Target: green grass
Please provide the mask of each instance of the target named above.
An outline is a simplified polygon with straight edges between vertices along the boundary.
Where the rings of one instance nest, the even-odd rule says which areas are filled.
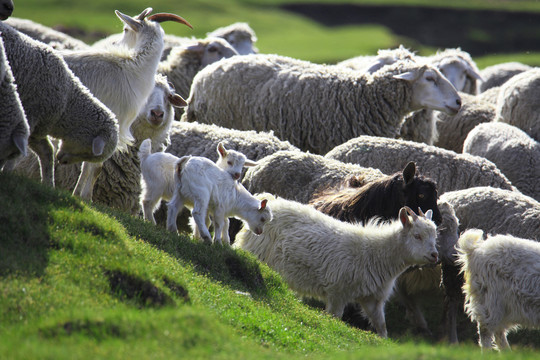
[[[115,9],[131,15],[137,14],[146,7],[151,6],[155,12],[172,12],[181,15],[193,24],[193,30],[176,23],[163,23],[166,32],[182,36],[204,37],[206,33],[218,27],[228,25],[237,21],[248,22],[258,35],[257,45],[262,53],[276,53],[321,63],[332,63],[362,54],[375,54],[378,49],[396,47],[402,43],[421,54],[432,54],[436,49],[419,43],[412,39],[401,37],[382,26],[364,25],[327,27],[304,17],[278,9],[278,5],[297,2],[343,3],[342,1],[320,0],[234,0],[230,1],[212,0],[199,0],[187,2],[173,2],[165,0],[154,0],[150,2],[139,0],[125,0],[115,1],[95,0],[90,2],[81,0],[28,0],[16,2],[14,16],[31,19],[49,26],[60,25],[83,29],[87,34],[81,38],[90,43],[108,34],[121,32],[122,26],[114,14]],[[535,1],[519,0],[511,1],[461,0],[450,2],[442,0],[353,0],[347,3],[447,7],[481,9],[496,9],[512,11],[540,11],[540,3]],[[520,61],[533,65],[540,65],[540,54],[508,54],[494,57],[490,54],[476,59],[482,68],[501,60]]]
[[[276,273],[247,253],[226,247],[203,245],[184,235],[178,236],[127,214],[102,206],[90,206],[63,191],[47,188],[37,182],[0,172],[0,203],[2,207],[0,226],[0,359],[41,359],[210,358],[223,359],[296,358],[307,355],[312,358],[332,358],[401,359],[422,358],[471,359],[479,357],[479,350],[472,340],[465,340],[462,345],[454,347],[428,343],[408,335],[398,335],[392,340],[382,340],[372,333],[350,327],[316,307],[306,305],[295,296]],[[496,358],[531,359],[538,356],[538,338],[530,346],[514,342],[514,352]],[[390,306],[388,313],[388,325],[392,336],[395,324],[403,323],[402,315]]]

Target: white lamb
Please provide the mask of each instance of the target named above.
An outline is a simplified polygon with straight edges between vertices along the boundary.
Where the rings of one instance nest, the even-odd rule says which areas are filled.
[[[242,185],[232,178],[228,172],[222,169],[205,157],[185,156],[178,160],[174,174],[175,186],[173,197],[168,204],[167,227],[169,231],[177,232],[176,218],[179,212],[185,206],[192,209],[192,214],[198,233],[207,244],[212,242],[210,233],[207,226],[207,218],[211,216],[214,223],[214,241],[221,245],[223,240],[226,244],[230,244],[228,231],[229,223],[228,217],[236,217],[246,222],[253,233],[257,235],[262,235],[264,226],[272,219],[272,213],[265,199],[259,200],[248,192]]]
[[[139,157],[141,165],[141,176],[142,190],[140,203],[143,209],[144,218],[157,224],[153,214],[159,205],[162,199],[168,201],[173,197],[175,186],[175,170],[177,162],[180,158],[172,154],[164,152],[159,152],[151,153],[151,141],[148,139],[142,142],[139,151]],[[227,150],[221,142],[217,145],[218,158],[215,164],[220,168],[228,172],[233,179],[237,180],[240,178],[243,166],[255,166],[257,163],[251,160],[247,159],[245,155],[235,150]]]
[[[458,241],[459,251],[459,260],[465,280],[463,290],[465,294],[465,309],[471,319],[478,323],[479,345],[484,349],[491,349],[494,345],[493,340],[499,350],[509,349],[509,344],[506,336],[509,331],[520,327],[540,327],[540,245],[537,241],[520,238],[509,235],[496,235],[483,238],[483,230],[471,229],[463,233]]]
[[[370,221],[364,226],[343,222],[317,211],[311,206],[280,198],[269,199],[269,205],[272,209],[274,217],[266,226],[263,235],[256,237],[244,230],[237,235],[234,247],[241,248],[252,253],[280,274],[293,290],[304,296],[318,298],[326,303],[326,311],[341,319],[346,304],[354,302],[358,302],[380,336],[387,337],[384,309],[384,305],[392,293],[396,278],[412,265],[433,264],[438,261],[438,253],[436,249],[436,226],[431,220],[431,210],[427,211],[425,216],[418,216],[408,207],[400,208],[399,219],[386,223],[379,223],[375,220]]]

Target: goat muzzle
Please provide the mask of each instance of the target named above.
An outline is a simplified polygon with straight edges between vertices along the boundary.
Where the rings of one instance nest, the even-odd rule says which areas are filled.
[[[192,28],[194,27],[186,20],[180,16],[179,16],[175,14],[167,13],[157,13],[152,15],[147,18],[149,20],[154,21],[159,23],[167,21],[172,21],[184,24],[189,27]]]

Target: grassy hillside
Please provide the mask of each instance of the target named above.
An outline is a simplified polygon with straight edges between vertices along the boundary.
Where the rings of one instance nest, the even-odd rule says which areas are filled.
[[[144,1],[138,0],[129,1],[125,0],[115,1],[95,0],[90,2],[81,0],[27,0],[15,2],[16,8],[13,16],[31,19],[49,26],[60,26],[71,31],[80,31],[74,34],[87,41],[92,42],[108,34],[121,32],[121,24],[114,14],[115,9],[134,16],[148,6],[153,7],[155,12],[173,12],[183,16],[194,25],[193,31],[179,24],[165,23],[164,28],[166,32],[184,36],[202,37],[208,32],[220,26],[225,26],[237,21],[248,22],[258,35],[257,44],[261,52],[280,54],[322,63],[332,63],[362,54],[374,54],[378,49],[396,47],[401,43],[422,54],[432,54],[438,47],[423,44],[415,39],[394,33],[387,27],[376,23],[364,24],[349,24],[337,26],[328,26],[311,18],[284,10],[283,5],[294,3],[314,3],[339,4],[343,1],[319,0],[233,0],[229,1],[213,0],[199,0],[176,2],[161,0]],[[474,0],[461,0],[450,2],[442,0],[353,0],[346,3],[354,4],[420,6],[493,10],[521,11],[540,12],[540,3],[526,0],[502,1]],[[534,51],[526,51],[515,54],[485,54],[475,59],[481,67],[503,61],[515,60],[535,65],[540,63],[540,55]],[[502,23],[497,27],[504,27],[509,33],[514,24]],[[481,29],[470,36],[483,37],[487,36]],[[450,27],[445,32],[453,32]],[[459,17],[451,19],[458,21]]]
[[[295,358],[305,355],[315,358],[336,358],[400,359],[423,358],[471,359],[479,357],[479,348],[470,340],[457,347],[410,342],[406,337],[396,340],[381,340],[372,333],[352,328],[326,314],[320,309],[306,305],[291,293],[278,275],[248,254],[225,247],[200,245],[187,237],[174,235],[139,219],[105,207],[91,207],[63,191],[47,188],[36,182],[8,174],[0,173],[0,311],[0,359],[50,359],[201,358],[226,359]],[[539,352],[514,343],[514,352],[496,358],[535,358]],[[400,313],[389,325],[403,320]]]

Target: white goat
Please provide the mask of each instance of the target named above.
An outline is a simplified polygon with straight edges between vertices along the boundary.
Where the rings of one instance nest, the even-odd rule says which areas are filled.
[[[141,182],[142,186],[141,201],[144,218],[156,224],[153,214],[159,205],[162,199],[168,201],[171,199],[174,193],[175,185],[174,175],[177,162],[180,158],[172,154],[164,152],[151,153],[151,140],[148,139],[142,142],[139,151],[139,157],[141,165]],[[251,160],[247,159],[245,155],[235,150],[227,150],[221,142],[217,146],[217,151],[219,156],[216,162],[217,167],[226,170],[235,181],[240,178],[243,166],[254,166],[258,164]]]
[[[256,237],[244,230],[237,235],[234,247],[242,248],[254,254],[280,274],[293,290],[302,295],[317,298],[326,303],[326,311],[341,319],[346,304],[354,302],[358,302],[380,336],[387,337],[384,306],[391,294],[397,277],[411,265],[434,264],[438,259],[438,253],[436,249],[436,226],[431,220],[432,211],[428,210],[424,216],[417,216],[409,207],[402,207],[399,212],[399,218],[390,222],[379,222],[374,218],[364,226],[341,221],[316,210],[311,206],[280,198],[268,200],[274,216],[265,227],[264,233],[260,236]]]
[[[248,192],[243,186],[232,178],[229,173],[219,167],[207,158],[194,156],[184,156],[177,162],[175,174],[175,189],[172,199],[168,204],[167,225],[168,230],[175,232],[177,231],[176,221],[178,213],[185,206],[192,209],[192,214],[198,233],[207,244],[212,242],[210,233],[207,226],[208,217],[212,216],[214,223],[214,241],[222,245],[222,237],[225,244],[230,244],[228,231],[229,225],[228,217],[236,217],[246,222],[253,233],[260,235],[263,231],[264,225],[272,219],[272,213],[267,205],[267,199],[259,200]]]
[[[494,235],[483,239],[483,231],[478,229],[470,229],[463,233],[458,242],[459,260],[465,280],[465,284],[463,288],[465,295],[465,309],[472,320],[477,322],[480,346],[484,349],[492,349],[494,340],[499,350],[510,349],[506,336],[508,331],[520,325],[526,327],[540,327],[540,243],[533,240],[518,238],[508,235]]]
[[[119,123],[119,145],[121,149],[126,149],[126,145],[133,143],[134,139],[130,131],[131,126],[154,87],[154,77],[156,73],[163,48],[163,40],[164,32],[159,23],[164,21],[171,20],[191,26],[187,21],[177,15],[160,13],[149,16],[153,8],[148,8],[136,17],[131,17],[116,10],[116,14],[124,24],[124,33],[122,38],[119,42],[107,47],[89,49],[77,51],[62,51],[61,53],[70,68],[90,90],[101,101],[117,116]],[[91,201],[93,186],[101,169],[101,163],[92,164],[84,163],[74,194]]]

